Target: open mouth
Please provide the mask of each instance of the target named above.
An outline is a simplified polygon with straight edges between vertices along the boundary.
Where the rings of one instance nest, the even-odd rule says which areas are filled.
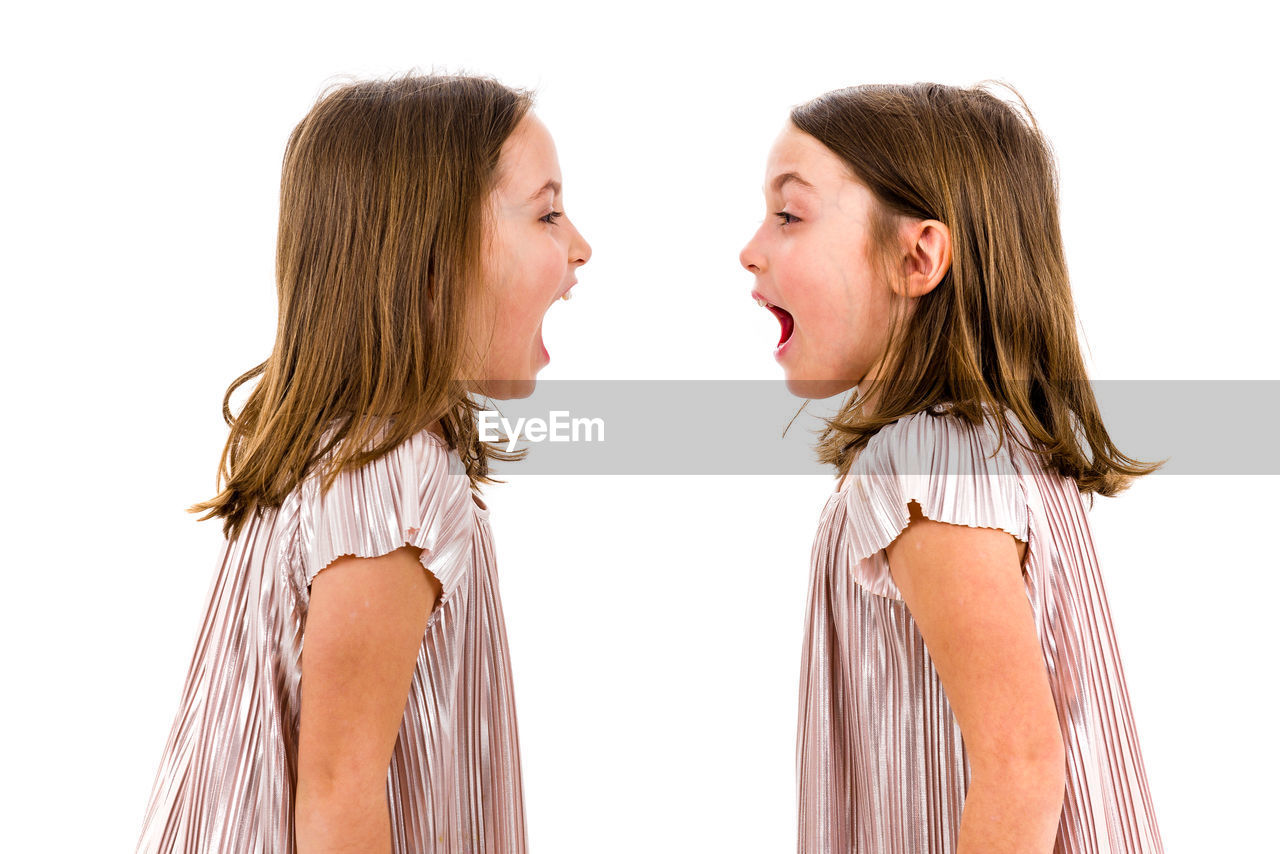
[[[781,325],[781,335],[777,346],[781,346],[788,341],[794,330],[794,320],[791,314],[784,309],[771,304],[767,304],[767,308],[778,317]]]

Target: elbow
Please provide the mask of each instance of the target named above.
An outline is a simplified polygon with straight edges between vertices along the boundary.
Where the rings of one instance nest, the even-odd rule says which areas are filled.
[[[1065,796],[1066,776],[1066,755],[1061,733],[1056,730],[1039,738],[1013,743],[1006,742],[972,757],[971,766],[974,785],[989,785],[1020,792],[1022,796],[1056,812],[1060,810]]]
[[[372,780],[365,777],[324,780],[300,777],[295,791],[294,810],[294,825],[300,841],[326,838],[335,833],[360,833],[372,828],[377,829],[387,818],[386,779]]]
[[[387,770],[374,767],[357,767],[341,771],[326,769],[322,770],[311,767],[304,771],[300,768],[295,789],[296,795],[300,797],[304,795],[311,800],[326,802],[367,798],[385,792]]]
[[[354,808],[359,810],[376,805],[386,797],[386,770],[375,766],[347,768],[342,772],[327,768],[318,768],[314,765],[300,767],[295,790],[295,807],[299,812],[308,814],[314,811],[325,813],[341,808]]]

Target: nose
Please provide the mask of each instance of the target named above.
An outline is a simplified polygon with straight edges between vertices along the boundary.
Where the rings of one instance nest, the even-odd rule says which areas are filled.
[[[570,263],[579,266],[586,263],[591,258],[592,252],[591,246],[574,226],[574,232],[575,238],[570,247]]]
[[[764,260],[755,247],[753,238],[741,251],[739,257],[740,264],[746,269],[754,274],[758,274],[762,271],[764,264]]]

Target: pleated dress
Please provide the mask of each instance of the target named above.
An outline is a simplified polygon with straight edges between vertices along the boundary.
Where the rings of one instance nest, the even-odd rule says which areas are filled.
[[[890,423],[869,440],[823,508],[813,546],[801,675],[797,756],[799,854],[940,854],[954,852],[971,771],[962,735],[924,641],[891,576],[885,549],[909,523],[909,501],[917,500],[925,517],[943,522],[1005,530],[1027,545],[1023,576],[1065,743],[1066,789],[1054,854],[1144,854],[1163,851],[1101,573],[1084,505],[1075,481],[1043,468],[1040,458],[1006,436],[1002,448],[990,407],[983,427],[973,426],[941,404]],[[1012,433],[1031,445],[1022,424],[1006,409]]]
[[[426,626],[386,780],[394,852],[525,854],[526,839],[513,685],[488,512],[473,499],[463,462],[440,436],[424,428],[383,457],[341,476],[323,497],[316,472],[307,477],[282,505],[249,521],[238,537],[225,543],[176,717],[161,760],[136,851],[193,854],[282,854],[295,851],[293,814],[298,748],[300,666],[312,578],[341,555],[380,556],[409,543],[424,549],[420,562],[441,581],[442,595]]]

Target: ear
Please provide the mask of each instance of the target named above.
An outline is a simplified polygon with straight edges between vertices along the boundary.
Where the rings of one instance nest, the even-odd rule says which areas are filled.
[[[931,292],[951,268],[951,237],[948,227],[940,221],[931,219],[910,222],[904,226],[904,254],[902,271],[906,298],[918,297]]]

